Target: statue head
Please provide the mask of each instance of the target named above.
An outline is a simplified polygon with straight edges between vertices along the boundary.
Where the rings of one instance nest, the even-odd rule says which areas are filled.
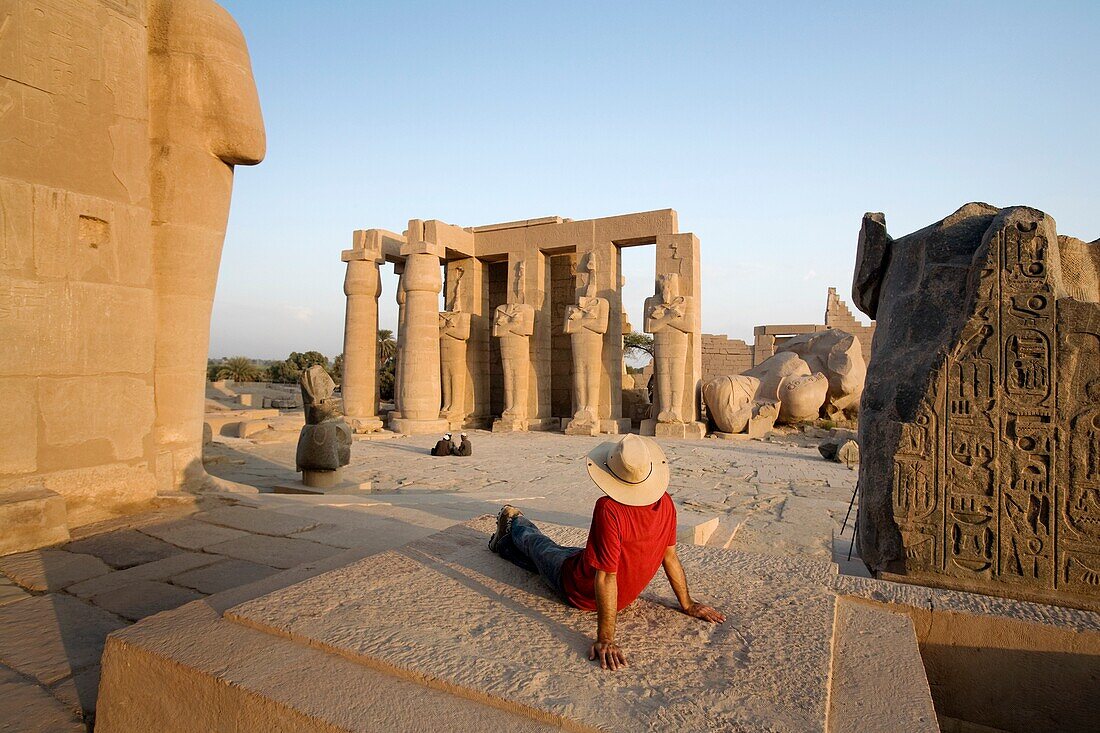
[[[596,286],[594,253],[590,253],[586,255],[580,276],[583,285],[584,297],[591,298],[596,297]]]
[[[656,291],[661,297],[662,302],[666,303],[670,303],[680,295],[679,278],[679,273],[663,273],[657,276],[657,286]]]
[[[315,425],[327,420],[340,417],[340,411],[333,396],[336,386],[333,380],[323,366],[315,364],[301,373],[299,381],[303,400],[303,406],[307,424]]]

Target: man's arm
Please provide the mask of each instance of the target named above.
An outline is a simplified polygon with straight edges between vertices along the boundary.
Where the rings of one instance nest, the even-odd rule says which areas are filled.
[[[675,544],[666,548],[663,563],[663,567],[670,584],[684,613],[691,616],[715,623],[722,623],[726,620],[724,614],[706,605],[692,601],[688,589],[685,573],[677,554]]]
[[[616,670],[621,666],[626,666],[626,660],[620,648],[614,643],[617,608],[617,581],[615,573],[610,573],[597,569],[594,583],[596,596],[598,628],[596,642],[592,644],[589,654],[589,660],[599,659],[602,668]]]

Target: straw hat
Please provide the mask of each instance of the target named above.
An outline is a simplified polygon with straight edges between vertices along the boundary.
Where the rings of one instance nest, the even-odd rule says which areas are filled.
[[[591,480],[608,496],[619,503],[631,506],[645,506],[655,503],[666,491],[669,481],[669,465],[664,453],[657,441],[628,433],[622,440],[602,443],[588,454],[587,467]]]

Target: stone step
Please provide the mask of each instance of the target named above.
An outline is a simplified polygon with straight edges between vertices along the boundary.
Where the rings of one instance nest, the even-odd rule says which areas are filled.
[[[0,489],[0,526],[5,530],[0,535],[0,556],[66,542],[70,537],[66,521],[66,509],[64,499],[58,494],[43,488]]]

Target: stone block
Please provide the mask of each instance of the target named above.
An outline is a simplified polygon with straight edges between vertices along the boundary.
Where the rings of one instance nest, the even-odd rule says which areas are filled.
[[[115,568],[122,569],[160,560],[182,553],[182,550],[167,543],[133,529],[123,529],[96,535],[70,543],[63,548],[69,551],[94,555]]]
[[[101,669],[98,664],[77,672],[72,677],[64,679],[53,685],[50,689],[53,695],[72,710],[82,712],[88,718],[95,712],[101,673]]]
[[[0,393],[5,397],[5,408],[2,420],[2,432],[7,438],[0,442],[0,474],[16,474],[32,472],[37,468],[38,429],[37,420],[37,387],[35,379],[24,377],[0,379]]]
[[[215,544],[244,536],[247,532],[187,518],[142,526],[137,529],[143,533],[188,550],[201,550]]]
[[[112,569],[98,558],[91,555],[74,553],[56,549],[46,549],[27,552],[0,557],[0,571],[26,589],[38,592],[58,590],[79,582],[108,573]]]
[[[187,552],[137,566],[103,575],[69,586],[67,592],[85,599],[119,589],[140,580],[150,580],[157,581],[166,580],[178,574],[218,562],[220,557],[212,554]]]
[[[701,439],[705,437],[706,431],[706,425],[700,422],[680,423],[660,423],[652,419],[642,420],[640,431],[641,435],[670,439]]]
[[[129,620],[133,621],[174,608],[205,596],[193,590],[157,581],[137,580],[124,586],[93,596],[91,600],[94,604]]]
[[[827,716],[830,732],[859,731],[869,733],[891,733],[898,731],[917,733],[938,733],[940,729],[927,681],[920,682],[926,677],[913,624],[907,616],[844,598],[838,598],[834,626],[829,706]],[[895,684],[896,680],[906,680],[904,685]]]
[[[225,618],[279,636],[288,636],[366,664],[391,670],[406,679],[433,680],[432,685],[564,727],[629,731],[659,729],[824,731],[834,611],[831,567],[691,546],[680,551],[695,593],[722,608],[730,619],[725,625],[709,625],[672,610],[673,597],[663,577],[657,578],[637,601],[619,615],[618,632],[632,666],[611,675],[586,660],[586,651],[595,629],[595,616],[561,604],[537,577],[488,552],[484,544],[495,523],[489,516],[412,543],[403,551],[382,553],[226,610]],[[582,544],[585,530],[540,525],[556,542]],[[433,617],[430,639],[418,628],[426,613]],[[435,613],[444,598],[450,612]],[[538,665],[532,665],[532,650],[537,650]]]
[[[30,594],[11,581],[6,577],[0,574],[0,606],[29,598]]]
[[[195,514],[192,518],[208,523],[231,528],[254,534],[284,536],[305,530],[318,525],[317,521],[298,516],[238,505],[233,505]]]
[[[207,551],[280,568],[290,568],[303,563],[317,561],[338,553],[338,549],[304,540],[260,535],[251,535],[232,540],[209,547]]]
[[[249,438],[270,429],[271,425],[266,420],[246,420],[226,425],[222,430],[222,434],[232,437],[243,438]]]
[[[0,527],[5,528],[0,536],[0,555],[19,552],[64,542],[70,538],[66,522],[66,512],[64,499],[54,492],[39,488],[0,490]]]
[[[302,481],[286,482],[272,486],[271,491],[277,494],[324,495],[357,495],[372,492],[372,481],[360,482],[338,478],[330,486],[314,486],[308,485]],[[339,474],[341,472],[330,472]]]
[[[86,733],[87,729],[77,711],[62,702],[38,685],[29,681],[0,664],[0,722],[5,730],[27,733]]]
[[[172,583],[199,591],[206,594],[218,593],[261,580],[278,572],[274,567],[237,559],[225,559],[215,563],[171,577]]]
[[[147,381],[131,377],[102,376],[62,379],[40,379],[38,396],[43,443],[40,453],[55,453],[56,469],[141,458],[144,452],[144,442],[152,432],[154,416],[152,387]]]
[[[48,594],[0,607],[0,657],[10,667],[47,685],[53,684],[77,671],[98,664],[106,635],[127,625],[105,611],[67,595]]]
[[[74,527],[111,518],[148,506],[157,494],[156,479],[148,464],[113,463],[58,471],[43,475],[41,479],[45,488],[61,495],[65,499],[68,525]]]

